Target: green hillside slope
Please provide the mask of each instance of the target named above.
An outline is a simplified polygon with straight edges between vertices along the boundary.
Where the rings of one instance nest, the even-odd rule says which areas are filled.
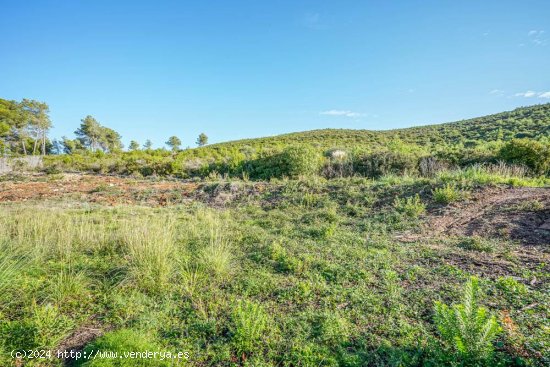
[[[535,174],[546,174],[550,167],[550,104],[517,108],[512,111],[452,123],[383,131],[333,129],[317,130],[214,144],[198,148],[172,152],[163,149],[113,153],[105,154],[101,152],[65,155],[47,158],[46,166],[58,170],[75,170],[108,173],[171,176],[185,178],[218,174],[259,179],[307,174],[321,174],[327,177],[354,175],[375,177],[386,174],[421,174],[445,167],[463,167],[475,164],[495,163],[502,161],[525,166]],[[340,150],[337,156],[332,152]]]
[[[211,145],[206,147],[196,149],[200,150],[241,148],[246,146],[266,149],[297,144],[308,144],[329,149],[341,146],[369,146],[373,144],[382,145],[397,139],[410,144],[420,144],[442,145],[456,144],[470,140],[493,141],[500,139],[507,140],[526,137],[537,139],[550,136],[550,103],[546,104],[518,108],[514,110],[472,119],[433,125],[381,131],[371,130],[331,129],[316,130],[294,133],[262,138],[239,140]]]

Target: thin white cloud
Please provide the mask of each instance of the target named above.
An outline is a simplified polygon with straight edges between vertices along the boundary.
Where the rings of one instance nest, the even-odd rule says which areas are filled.
[[[541,98],[550,99],[550,91],[542,92],[538,92],[529,90],[529,91],[524,92],[520,93],[516,93],[515,96],[518,97],[532,98],[536,97],[537,98]]]
[[[489,94],[496,95],[503,95],[504,93],[504,91],[500,89],[494,89],[490,91]]]
[[[365,114],[351,111],[349,110],[338,110],[335,109],[331,110],[323,111],[319,113],[320,115],[337,116],[342,116],[346,117],[355,118],[365,116]]]
[[[527,33],[527,34],[530,39],[530,42],[535,45],[540,46],[544,46],[548,44],[547,40],[544,36],[546,31],[542,30],[532,30]]]
[[[525,91],[527,92],[517,93],[514,95],[517,97],[522,97],[529,98],[534,97],[538,94],[536,92],[532,91]]]

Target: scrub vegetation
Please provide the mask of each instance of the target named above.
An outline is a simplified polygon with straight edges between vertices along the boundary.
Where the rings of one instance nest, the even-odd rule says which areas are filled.
[[[178,140],[170,138],[171,150],[136,149],[130,152],[102,151],[101,136],[93,143],[94,151],[47,156],[41,172],[16,171],[0,178],[0,366],[29,366],[170,366],[172,361],[160,360],[12,359],[9,352],[37,349],[117,352],[151,350],[189,353],[179,364],[193,366],[545,366],[549,364],[550,211],[548,137],[550,105],[542,105],[458,123],[384,132],[326,130],[178,150]],[[122,176],[95,175],[90,172],[126,174]]]

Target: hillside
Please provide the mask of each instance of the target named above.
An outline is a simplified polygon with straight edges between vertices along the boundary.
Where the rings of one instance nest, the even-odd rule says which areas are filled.
[[[494,141],[500,139],[507,140],[524,137],[537,139],[550,136],[550,103],[538,105],[518,108],[514,110],[461,121],[391,130],[371,130],[329,129],[315,130],[254,139],[246,139],[214,144],[207,147],[198,148],[195,150],[224,149],[241,149],[245,147],[261,147],[267,149],[296,144],[309,144],[328,149],[338,147],[384,145],[398,138],[406,143],[419,145],[456,144],[470,140]]]
[[[440,168],[463,167],[479,164],[493,164],[502,161],[527,167],[534,174],[545,174],[550,168],[549,136],[550,132],[550,104],[519,108],[513,111],[451,123],[385,131],[326,129],[261,138],[241,140],[176,151],[161,149],[149,149],[107,153],[82,150],[67,155],[51,156],[46,159],[46,169],[53,172],[67,171],[95,172],[127,175],[158,176],[172,176],[180,178],[204,177],[217,174],[258,179],[267,179],[285,176],[289,177],[313,173],[328,177],[357,175],[371,177],[376,177],[386,174],[431,174]],[[331,156],[333,150],[341,150],[338,158]]]

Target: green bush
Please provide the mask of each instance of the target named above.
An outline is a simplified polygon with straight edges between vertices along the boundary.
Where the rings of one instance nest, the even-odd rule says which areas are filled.
[[[494,351],[493,342],[501,330],[494,315],[490,315],[484,307],[478,306],[477,299],[479,291],[478,279],[472,276],[465,286],[462,303],[449,306],[439,301],[435,303],[435,313],[434,318],[435,324],[441,336],[444,346],[453,352],[463,359],[469,361],[477,361],[490,359]]]
[[[285,177],[296,178],[300,176],[309,176],[318,174],[322,165],[322,156],[318,151],[311,147],[303,145],[304,146],[293,146],[286,148],[283,152],[270,155],[246,162],[243,166],[243,170],[249,173],[250,177],[254,178],[263,179],[278,178]]]
[[[321,166],[321,157],[318,151],[308,146],[293,146],[295,147],[290,147],[284,150],[281,156],[281,164],[283,168],[283,174],[289,177],[308,176],[317,174]]]
[[[522,164],[528,167],[538,174],[543,174],[548,172],[550,168],[550,150],[548,145],[537,141],[525,138],[520,139],[514,139],[506,143],[499,151],[499,158],[507,162],[518,164]]]

